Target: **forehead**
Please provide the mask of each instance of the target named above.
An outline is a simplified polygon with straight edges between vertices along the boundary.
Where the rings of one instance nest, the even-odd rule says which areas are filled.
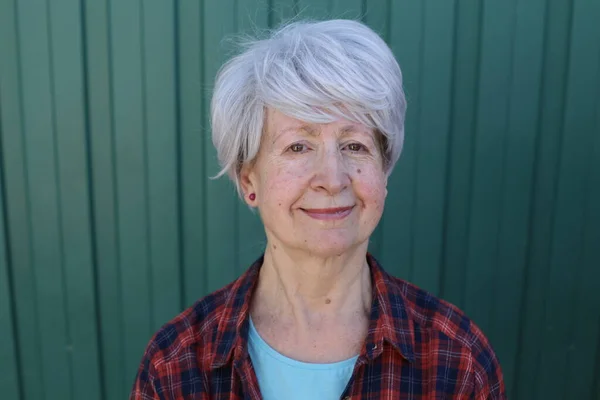
[[[296,132],[300,131],[316,136],[320,135],[323,128],[326,125],[333,127],[336,132],[342,135],[346,133],[356,132],[371,133],[372,130],[362,124],[341,118],[329,124],[314,123],[308,122],[292,117],[274,109],[268,108],[266,114],[266,130],[269,137],[274,140],[281,135],[290,132]]]

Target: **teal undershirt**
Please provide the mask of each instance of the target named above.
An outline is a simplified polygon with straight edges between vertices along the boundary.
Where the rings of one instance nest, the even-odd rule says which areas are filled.
[[[259,335],[251,319],[250,320],[248,350],[258,381],[262,396],[264,400],[278,400],[282,399],[291,400],[299,399],[339,400],[352,374],[354,366],[358,356],[340,362],[323,364],[307,363],[294,360],[281,354],[267,344]]]

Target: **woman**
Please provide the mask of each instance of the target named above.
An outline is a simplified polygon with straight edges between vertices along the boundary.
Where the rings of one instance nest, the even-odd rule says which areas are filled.
[[[401,71],[389,48],[374,32],[360,22],[336,20],[320,22],[293,22],[266,39],[250,43],[243,53],[229,61],[218,74],[212,102],[212,137],[223,169],[231,178],[246,203],[259,211],[268,238],[264,254],[235,282],[204,298],[159,330],[148,345],[130,398],[134,399],[430,399],[434,398],[505,399],[502,374],[494,352],[480,330],[455,307],[402,280],[389,276],[367,251],[368,241],[383,212],[388,178],[401,152],[406,104],[402,86]]]

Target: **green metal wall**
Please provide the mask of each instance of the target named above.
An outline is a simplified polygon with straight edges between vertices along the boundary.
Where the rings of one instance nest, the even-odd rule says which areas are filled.
[[[225,180],[208,180],[218,169],[209,134],[208,111],[212,80],[229,47],[220,40],[228,34],[272,26],[292,15],[361,18],[383,35],[398,57],[404,72],[409,105],[405,151],[391,179],[384,218],[372,238],[372,250],[388,270],[458,304],[483,328],[499,355],[511,399],[600,399],[600,0],[136,0],[0,0],[0,363],[0,398],[5,399],[125,399],[146,343],[156,329],[196,299],[234,279],[261,251],[264,244],[261,223],[237,200],[232,186]]]

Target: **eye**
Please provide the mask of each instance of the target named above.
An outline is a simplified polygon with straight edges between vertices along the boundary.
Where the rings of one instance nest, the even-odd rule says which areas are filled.
[[[290,146],[289,149],[290,150],[295,153],[299,153],[303,152],[306,148],[307,147],[303,144],[299,143],[295,143]]]
[[[353,152],[359,152],[367,150],[365,149],[367,148],[363,145],[359,143],[351,143],[346,146],[348,150],[352,151]]]

